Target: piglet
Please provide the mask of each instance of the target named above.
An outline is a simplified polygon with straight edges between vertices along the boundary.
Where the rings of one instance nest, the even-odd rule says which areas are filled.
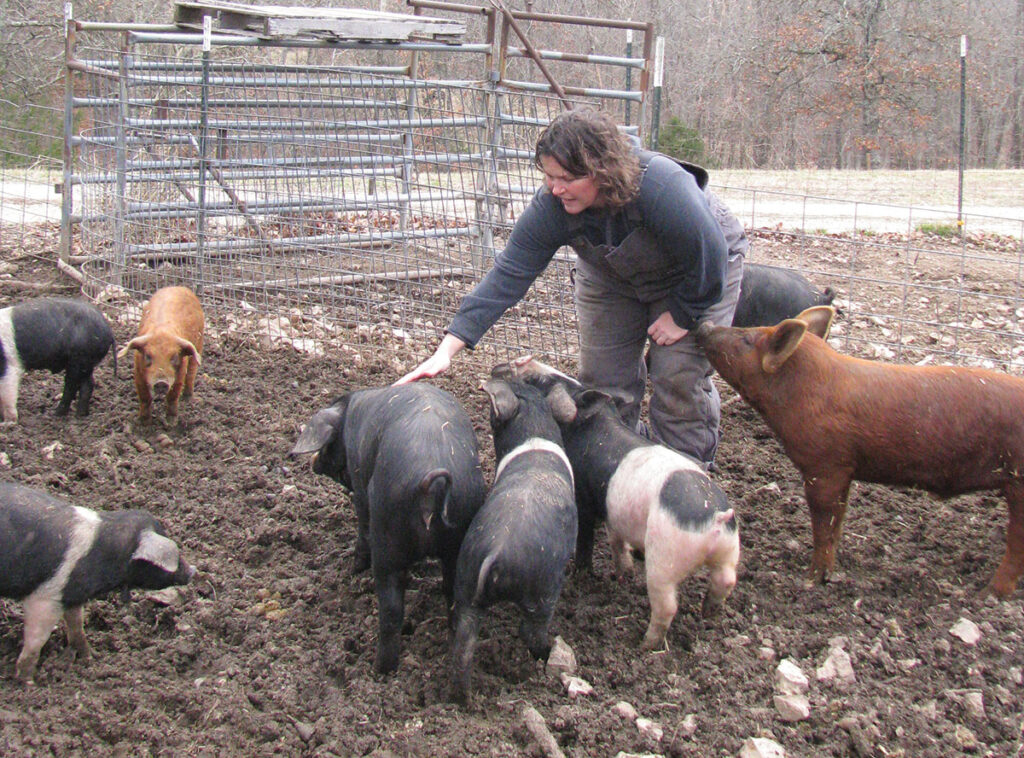
[[[407,570],[427,556],[441,559],[443,590],[450,608],[459,549],[463,536],[486,493],[475,434],[469,418],[452,394],[425,383],[382,388],[358,390],[342,396],[330,406],[314,414],[301,433],[290,454],[314,453],[313,470],[335,480],[351,491],[357,518],[356,571],[372,568],[379,609],[379,636],[375,668],[381,674],[398,668]]]
[[[188,287],[172,286],[157,290],[144,307],[137,336],[127,343],[118,354],[120,358],[135,350],[134,367],[134,382],[139,402],[139,419],[144,422],[151,421],[154,392],[164,394],[167,420],[172,426],[178,422],[179,398],[188,398],[193,394],[194,382],[201,360],[205,322],[202,307],[196,295]]]
[[[830,307],[814,307],[773,327],[742,329],[700,324],[696,336],[714,369],[766,420],[801,473],[812,522],[813,548],[810,576],[822,582],[832,570],[846,512],[849,489],[852,480],[919,487],[943,498],[979,490],[1000,490],[1009,504],[1006,552],[986,590],[1004,599],[1013,593],[1024,565],[1024,379],[989,370],[962,367],[893,365],[845,356],[832,349],[825,341],[834,313]]]
[[[178,546],[166,536],[162,527],[151,514],[139,510],[99,512],[70,504],[44,492],[16,484],[0,483],[0,595],[24,602],[24,643],[16,664],[16,677],[24,683],[32,684],[40,652],[63,614],[70,644],[80,658],[88,659],[90,652],[84,633],[82,613],[85,602],[118,589],[138,588],[157,589],[189,583],[195,570],[180,557]]]
[[[454,629],[452,652],[454,700],[465,701],[470,691],[471,668],[479,629],[486,609],[497,602],[513,602],[522,614],[520,634],[534,658],[547,659],[551,646],[548,628],[564,582],[565,571],[576,539],[577,522],[571,466],[562,447],[561,436],[543,395],[535,388],[520,382],[493,378],[482,386],[490,398],[490,413],[497,463],[494,484],[485,502],[471,523],[458,557],[452,618]]]
[[[77,396],[76,411],[77,416],[87,416],[94,386],[93,369],[105,357],[114,341],[112,330],[99,310],[84,301],[56,298],[41,298],[0,309],[0,400],[4,421],[16,423],[18,419],[17,404],[20,381],[24,371],[46,369],[54,373],[65,371],[63,394],[56,409],[56,416],[67,415],[71,403]]]
[[[831,305],[837,293],[830,287],[820,292],[799,272],[779,267],[747,262],[744,267],[740,296],[731,324],[735,327],[772,326],[787,318],[792,318],[808,308],[819,305]]]
[[[582,387],[578,381],[528,356],[494,370],[503,374],[513,373],[545,390],[575,472],[580,527],[576,561],[579,568],[591,569],[595,524],[605,520],[616,569],[623,576],[633,571],[632,549],[643,551],[651,618],[642,643],[642,649],[661,649],[678,608],[677,585],[703,566],[711,571],[701,611],[706,618],[718,611],[735,586],[740,547],[737,519],[724,493],[697,462],[664,445],[657,444],[636,433],[622,421],[614,398],[603,392]]]

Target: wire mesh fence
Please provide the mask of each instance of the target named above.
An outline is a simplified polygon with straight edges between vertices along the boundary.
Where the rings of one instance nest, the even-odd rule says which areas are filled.
[[[417,77],[419,56],[440,53],[490,64],[491,44],[385,46],[354,50],[322,45],[260,46],[224,43],[204,52],[194,36],[162,31],[79,33],[69,63],[74,72],[66,112],[48,109],[54,133],[3,124],[0,148],[0,245],[16,250],[26,235],[55,234],[62,215],[75,222],[71,257],[82,273],[86,295],[116,307],[137,306],[157,287],[181,283],[193,287],[231,329],[258,335],[275,345],[314,354],[335,345],[352,346],[369,330],[387,336],[385,344],[423,351],[430,349],[469,290],[488,269],[540,180],[531,158],[537,134],[564,105],[549,90],[481,77]],[[724,185],[715,188],[755,238],[750,259],[801,271],[818,285],[834,287],[843,315],[834,333],[846,350],[884,359],[978,363],[1019,371],[1024,363],[1020,324],[1024,220],[964,214],[963,234],[946,237],[921,232],[923,221],[948,221],[948,214],[892,204],[856,202]],[[524,300],[501,319],[482,342],[478,360],[528,352],[572,362],[578,350],[571,286],[572,253],[561,251]],[[574,101],[604,104],[601,94],[580,87]],[[66,136],[73,162],[65,174],[58,154]]]

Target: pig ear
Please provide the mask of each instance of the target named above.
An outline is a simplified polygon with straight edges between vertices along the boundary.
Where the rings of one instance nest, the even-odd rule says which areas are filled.
[[[513,417],[518,410],[519,402],[508,383],[499,379],[492,379],[482,384],[482,389],[489,395],[492,411],[497,419],[507,421]]]
[[[305,426],[290,454],[294,455],[318,451],[340,433],[342,425],[342,409],[333,406],[318,411]]]
[[[553,385],[546,398],[549,405],[556,420],[561,423],[570,423],[575,419],[578,411],[576,404],[563,384],[559,382]]]
[[[141,532],[138,546],[130,559],[148,562],[167,572],[173,572],[177,570],[179,562],[179,549],[175,542],[166,537],[158,534],[151,529],[147,529]]]
[[[533,358],[532,354],[527,354],[529,355],[522,356],[513,360],[512,365],[515,370],[518,370],[522,368],[532,362]]]
[[[794,318],[796,318],[806,323],[808,331],[823,339],[827,338],[832,323],[835,315],[835,308],[825,305],[810,308],[803,311]]]
[[[190,355],[195,360],[197,365],[201,365],[201,356],[193,343],[183,338],[178,337],[177,341],[181,349],[182,353]]]
[[[767,374],[775,373],[796,350],[807,330],[807,323],[797,319],[787,319],[779,324],[767,337],[767,344],[768,350],[762,355],[762,367]]]
[[[118,352],[117,357],[124,358],[132,349],[141,350],[151,338],[153,334],[147,334],[145,335],[137,336],[124,345],[122,349]]]

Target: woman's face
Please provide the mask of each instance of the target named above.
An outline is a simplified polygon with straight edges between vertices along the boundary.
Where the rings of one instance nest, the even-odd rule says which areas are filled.
[[[577,177],[567,172],[553,157],[546,155],[540,157],[540,163],[544,176],[545,184],[552,195],[561,201],[567,213],[575,215],[590,207],[600,207],[599,189],[592,177],[588,176]]]

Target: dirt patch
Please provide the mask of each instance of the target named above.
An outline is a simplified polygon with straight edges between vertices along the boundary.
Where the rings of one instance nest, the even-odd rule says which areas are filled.
[[[997,565],[1004,541],[1006,506],[996,495],[982,494],[938,502],[919,492],[856,484],[836,575],[827,586],[806,586],[803,576],[810,554],[810,525],[798,475],[761,419],[725,387],[724,433],[716,477],[740,513],[743,549],[738,585],[721,616],[705,624],[698,618],[705,577],[684,583],[667,653],[643,654],[638,649],[649,611],[642,579],[614,581],[606,544],[597,544],[595,576],[570,576],[552,628],[573,648],[594,694],[573,699],[535,663],[515,635],[518,620],[511,608],[495,608],[485,623],[474,675],[475,699],[463,710],[448,703],[447,632],[438,565],[423,563],[410,578],[401,669],[385,679],[373,675],[377,608],[369,575],[350,576],[355,516],[340,487],[286,456],[303,421],[342,391],[390,383],[414,358],[393,336],[354,331],[343,338],[359,351],[329,350],[317,359],[289,350],[266,350],[214,312],[196,395],[183,409],[180,429],[136,428],[134,391],[123,362],[116,379],[109,359],[98,368],[92,415],[84,419],[53,417],[61,379],[36,372],[22,381],[19,426],[0,429],[0,478],[36,486],[92,508],[146,508],[154,513],[201,571],[179,606],[163,606],[137,590],[129,602],[116,595],[87,605],[86,632],[96,656],[90,663],[70,662],[64,633],[58,629],[44,649],[36,687],[21,687],[12,676],[21,641],[20,607],[0,599],[0,749],[6,755],[540,755],[522,722],[523,708],[536,707],[567,756],[615,756],[619,751],[673,755],[736,755],[747,737],[772,736],[792,755],[1020,755],[1023,698],[1022,593],[1007,603],[976,598]],[[0,286],[0,307],[42,291],[75,292],[47,259],[5,249],[1,259],[13,280],[41,285],[36,291]],[[461,365],[437,384],[455,393],[474,419],[489,479],[494,466],[478,366]],[[791,658],[809,678],[810,718],[783,722],[773,701],[775,669],[783,658]],[[855,681],[819,682],[815,673],[835,646],[850,654]],[[660,741],[612,711],[623,700],[664,730]],[[962,617],[979,625],[981,640],[969,646],[949,632]],[[114,321],[119,344],[132,336],[130,324]]]

